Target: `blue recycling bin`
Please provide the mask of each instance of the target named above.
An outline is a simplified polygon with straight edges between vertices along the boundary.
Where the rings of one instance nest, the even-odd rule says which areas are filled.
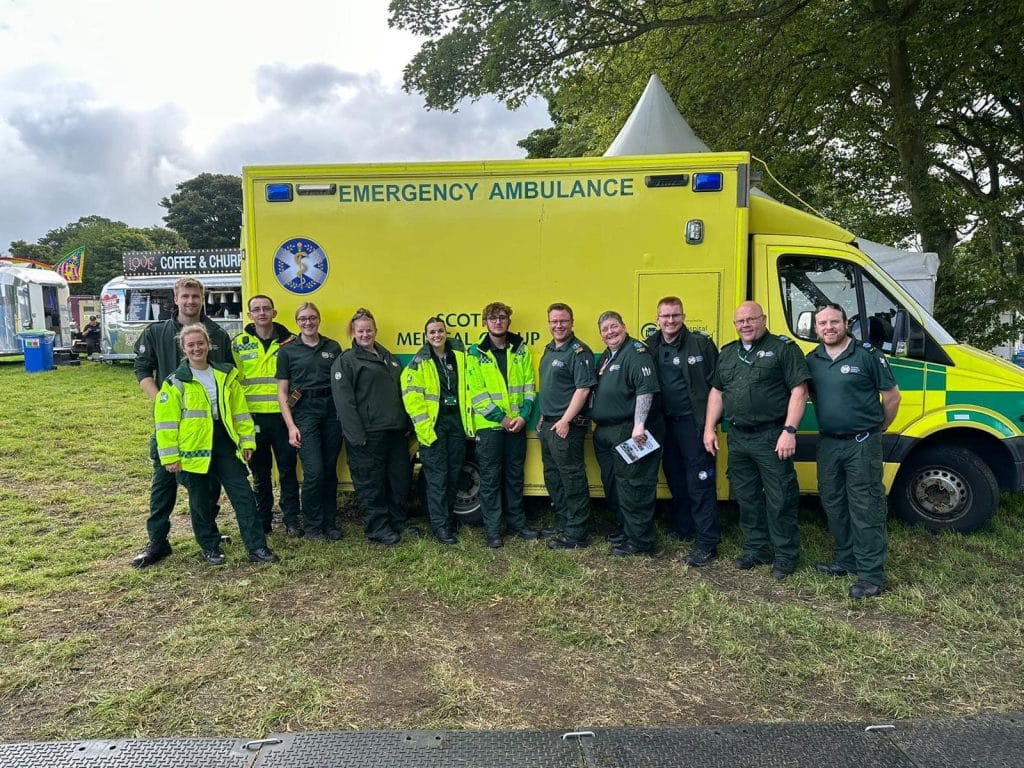
[[[42,372],[53,370],[54,351],[54,341],[55,333],[51,331],[27,331],[18,333],[19,346],[24,354],[24,361],[25,371],[29,373]]]

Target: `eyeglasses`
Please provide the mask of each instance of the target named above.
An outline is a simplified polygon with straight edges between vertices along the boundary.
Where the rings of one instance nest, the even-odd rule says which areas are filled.
[[[684,315],[680,313],[675,313],[673,314],[661,314],[657,315],[657,319],[670,320],[675,320],[682,319]]]
[[[569,325],[573,322],[570,320],[549,320],[548,323],[552,326],[564,326]]]
[[[256,306],[249,309],[250,313],[255,314],[274,312],[274,308],[270,306]]]
[[[820,312],[827,309],[830,309],[842,312],[845,314],[844,308],[839,304],[829,302],[831,303],[826,303],[817,308],[814,312]]]
[[[490,315],[486,317],[486,321],[495,322],[506,322],[510,319],[508,315]]]
[[[756,324],[760,321],[765,318],[765,315],[761,315],[743,318],[738,318],[733,321],[735,327],[740,327],[748,324],[752,325]]]
[[[319,316],[306,316],[302,317],[297,317],[296,320],[299,323],[309,323],[316,322],[320,320]]]

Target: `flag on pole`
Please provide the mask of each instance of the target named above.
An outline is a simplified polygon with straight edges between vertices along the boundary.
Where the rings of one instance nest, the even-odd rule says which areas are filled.
[[[81,283],[85,259],[85,246],[75,249],[64,256],[53,268],[58,273],[69,283]]]

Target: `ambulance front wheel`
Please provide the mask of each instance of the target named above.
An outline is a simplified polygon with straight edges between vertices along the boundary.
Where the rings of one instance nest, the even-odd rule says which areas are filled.
[[[993,472],[983,460],[970,450],[946,446],[934,446],[914,454],[904,464],[896,478],[890,498],[899,517],[908,522],[923,525],[933,531],[949,530],[969,534],[983,527],[992,517],[998,505],[999,487]]]

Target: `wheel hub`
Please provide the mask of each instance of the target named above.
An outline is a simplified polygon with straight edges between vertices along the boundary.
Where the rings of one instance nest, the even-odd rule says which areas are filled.
[[[947,469],[932,468],[922,471],[914,488],[915,500],[925,513],[935,518],[946,519],[953,517],[969,505],[970,489],[961,477]]]

